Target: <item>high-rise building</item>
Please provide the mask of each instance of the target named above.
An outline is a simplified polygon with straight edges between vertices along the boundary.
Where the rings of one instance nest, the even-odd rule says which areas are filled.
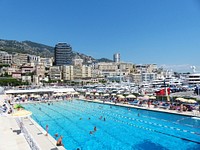
[[[115,53],[113,56],[113,61],[117,63],[121,62],[120,61],[120,54],[119,53]]]
[[[56,44],[54,51],[55,63],[56,66],[69,65],[72,63],[72,50],[71,46],[66,43],[60,43]]]

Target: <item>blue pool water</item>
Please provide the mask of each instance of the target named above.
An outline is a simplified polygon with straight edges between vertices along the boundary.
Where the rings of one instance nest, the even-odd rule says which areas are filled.
[[[63,136],[63,142],[66,149],[71,150],[77,150],[78,147],[82,150],[141,150],[146,149],[151,150],[168,150],[166,149],[177,150],[200,150],[200,120],[194,119],[190,117],[157,112],[132,108],[129,109],[125,107],[116,106],[96,103],[78,100],[74,100],[70,102],[69,101],[55,102],[49,106],[48,103],[29,104],[25,105],[25,108],[33,112],[32,118],[45,129],[47,124],[49,127],[49,133],[56,139],[55,134],[57,133]],[[90,131],[93,131],[96,125],[97,130],[90,135]]]

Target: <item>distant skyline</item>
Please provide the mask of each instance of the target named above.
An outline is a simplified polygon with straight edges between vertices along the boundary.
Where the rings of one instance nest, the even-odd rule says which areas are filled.
[[[129,62],[137,64],[156,64],[159,66],[164,66],[170,70],[184,72],[192,72],[191,65],[197,66],[197,71],[200,71],[200,63],[199,59],[200,55],[200,0],[83,0],[41,0],[43,1],[35,0],[34,1],[28,0],[0,0],[0,16],[1,20],[0,29],[0,39],[15,40],[21,41],[28,40],[51,46],[55,46],[59,42],[65,42],[71,45],[73,50],[96,58],[104,58],[113,59],[113,53],[120,53],[122,62]]]

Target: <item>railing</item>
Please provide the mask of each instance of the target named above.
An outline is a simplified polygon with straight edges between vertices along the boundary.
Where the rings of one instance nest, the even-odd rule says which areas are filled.
[[[21,132],[21,134],[22,132],[24,136],[29,145],[32,150],[40,150],[39,146],[38,145],[33,138],[26,128],[23,124],[22,120],[21,122],[19,118],[16,118],[16,121],[20,128]]]

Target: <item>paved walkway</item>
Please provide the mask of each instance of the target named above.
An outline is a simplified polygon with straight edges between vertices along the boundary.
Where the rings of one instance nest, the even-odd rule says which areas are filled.
[[[16,121],[15,118],[8,114],[4,113],[0,113],[0,150],[31,150],[31,149],[23,134],[21,134],[21,130],[20,130],[19,126]],[[45,130],[40,126],[33,120],[30,118],[23,118],[23,123],[25,127],[34,140],[38,145],[41,150],[64,150],[66,149],[62,146],[56,146],[56,141],[53,137],[49,136],[51,135],[45,136]],[[0,95],[0,106],[2,106],[4,102],[4,95]]]
[[[51,137],[50,135],[46,136],[45,135],[46,133],[44,129],[36,123],[33,119],[29,118],[25,118],[24,120],[23,118],[23,123],[26,128],[38,144],[41,150],[64,150],[66,149],[62,146],[57,147],[56,144],[56,140]]]
[[[23,134],[19,134],[20,132],[20,130],[17,124],[15,119],[13,118],[8,117],[3,115],[0,115],[0,150],[30,150],[30,147],[27,142]]]

